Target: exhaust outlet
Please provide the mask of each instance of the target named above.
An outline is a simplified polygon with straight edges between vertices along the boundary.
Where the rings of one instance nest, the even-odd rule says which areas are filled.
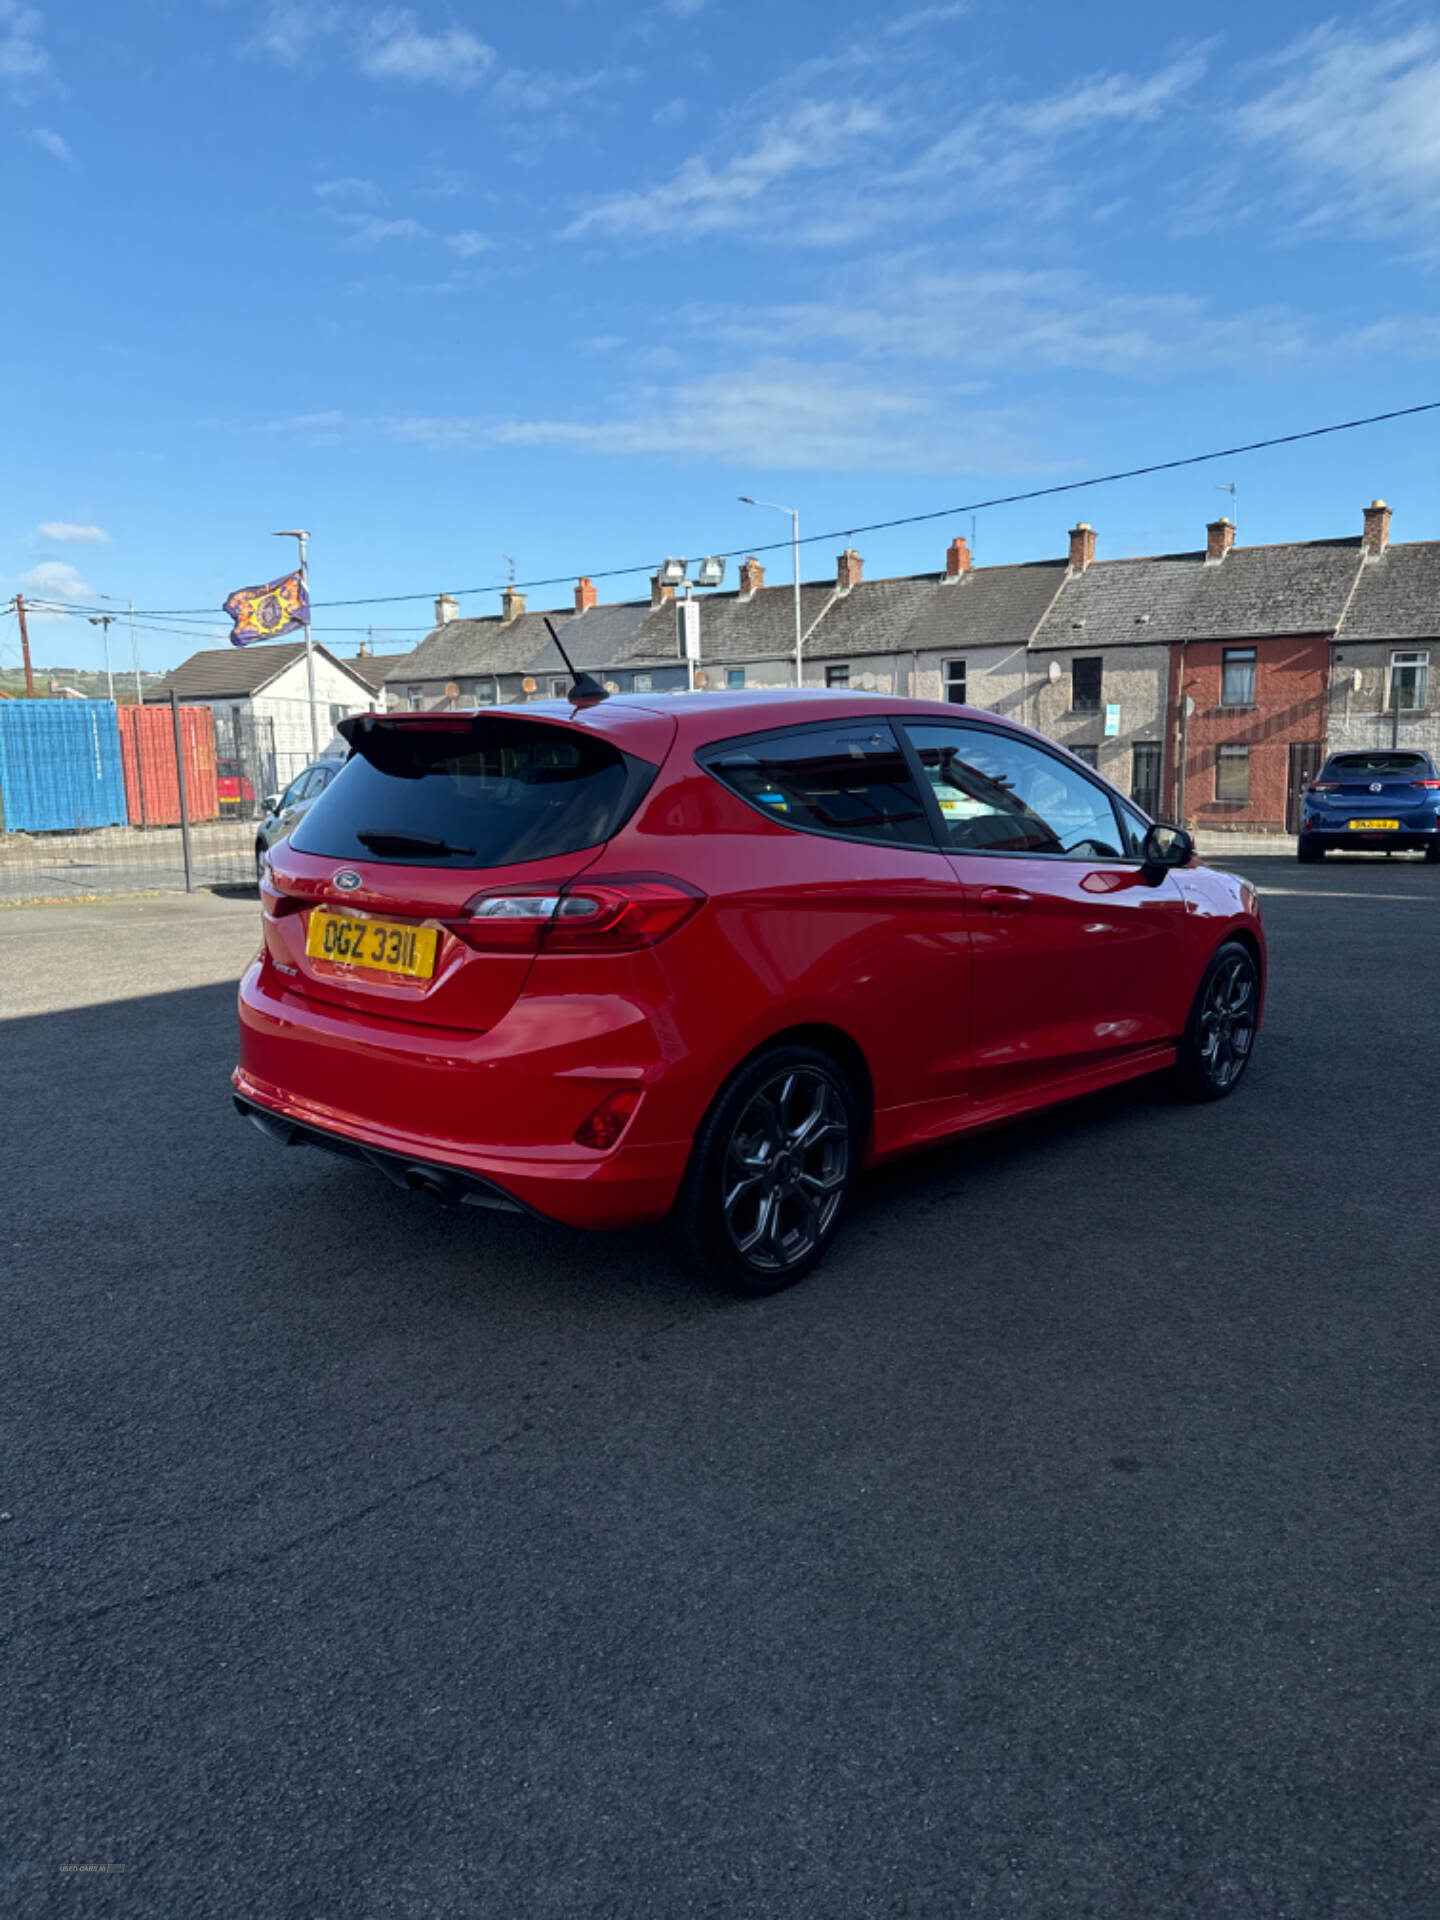
[[[406,1170],[405,1185],[412,1191],[426,1194],[443,1205],[453,1206],[458,1204],[460,1197],[456,1183],[449,1182],[432,1169],[414,1166]]]

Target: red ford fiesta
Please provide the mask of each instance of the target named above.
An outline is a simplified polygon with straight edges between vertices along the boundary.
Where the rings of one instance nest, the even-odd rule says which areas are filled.
[[[451,1202],[523,1210],[587,1228],[668,1220],[694,1259],[745,1292],[768,1292],[800,1278],[831,1242],[861,1167],[1138,1075],[1173,1068],[1190,1094],[1211,1100],[1235,1089],[1254,1050],[1266,958],[1256,898],[1246,883],[1198,864],[1184,832],[1151,823],[1077,759],[1025,727],[954,705],[798,691],[592,698],[472,712],[364,716],[342,723],[352,753],[342,772],[272,856],[263,882],[264,948],[241,981],[236,1106],[277,1142],[321,1146]]]

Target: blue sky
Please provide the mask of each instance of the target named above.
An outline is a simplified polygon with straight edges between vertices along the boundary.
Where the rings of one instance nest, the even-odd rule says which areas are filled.
[[[289,563],[273,527],[309,526],[315,600],[452,590],[501,581],[598,570],[784,538],[787,523],[737,503],[740,492],[795,505],[815,534],[1440,397],[1440,14],[1402,6],[1318,16],[1298,3],[1191,12],[1148,5],[819,4],[817,0],[530,0],[526,7],[335,0],[0,0],[0,146],[8,291],[0,316],[7,452],[0,475],[0,590],[86,603],[98,592],[150,609],[208,607]],[[1440,536],[1437,426],[1426,419],[978,516],[981,563],[1058,554],[1075,517],[1099,527],[1101,557],[1196,545],[1236,481],[1241,542],[1354,534],[1370,497],[1392,501],[1397,539]],[[959,519],[859,539],[871,575],[937,568]],[[372,621],[386,649],[428,626],[427,602],[315,614],[341,651]],[[55,620],[34,629],[41,661],[95,664],[99,637],[82,620]],[[143,659],[163,667],[203,641],[145,619]],[[807,549],[806,574],[829,574],[839,541]],[[644,591],[640,574],[600,585],[606,599]],[[14,659],[15,621],[2,618],[0,659]]]

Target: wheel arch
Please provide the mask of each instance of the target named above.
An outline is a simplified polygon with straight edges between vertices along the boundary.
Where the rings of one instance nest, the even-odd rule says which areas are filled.
[[[707,1106],[707,1112],[736,1076],[764,1053],[783,1045],[810,1045],[828,1053],[846,1070],[860,1107],[862,1139],[867,1138],[874,1109],[874,1087],[869,1063],[859,1043],[843,1028],[821,1021],[808,1021],[781,1028],[769,1033],[731,1066],[715,1089]]]

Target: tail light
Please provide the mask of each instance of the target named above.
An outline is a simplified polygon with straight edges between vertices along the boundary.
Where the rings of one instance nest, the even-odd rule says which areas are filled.
[[[573,1137],[578,1144],[603,1151],[608,1150],[617,1143],[641,1101],[643,1091],[638,1088],[625,1088],[612,1093],[581,1124]]]
[[[1428,790],[1440,790],[1440,779],[1423,779],[1411,782],[1413,787]]]
[[[449,923],[452,930],[472,948],[481,951],[568,953],[632,951],[650,947],[676,930],[704,904],[704,894],[680,881],[660,875],[613,876],[595,884],[577,883],[573,892],[542,888],[487,891],[469,902],[465,920]]]
[[[1307,791],[1312,792],[1323,792],[1335,789],[1340,783],[1332,781],[1317,781],[1312,782]]]

